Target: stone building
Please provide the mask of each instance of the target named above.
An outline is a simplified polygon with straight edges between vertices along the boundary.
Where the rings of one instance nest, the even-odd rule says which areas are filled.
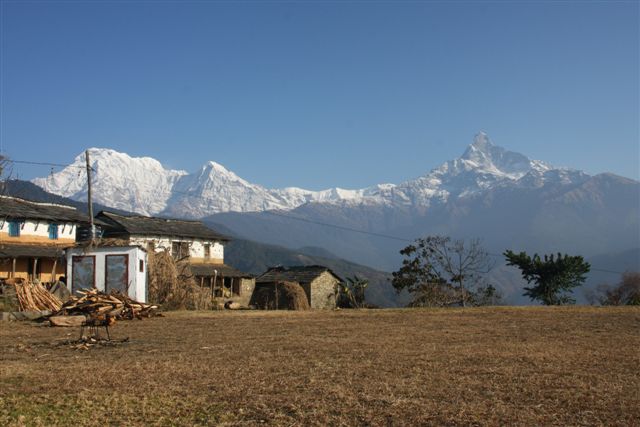
[[[338,283],[344,281],[327,267],[315,265],[310,266],[275,267],[268,270],[257,278],[255,286],[256,292],[260,289],[266,290],[275,294],[275,287],[276,283],[285,282],[297,282],[303,289],[307,297],[309,305],[312,309],[332,309],[336,307],[336,298],[338,291]]]
[[[73,207],[48,203],[39,203],[12,197],[0,196],[0,278],[17,277],[45,282],[52,282],[61,276],[65,275],[66,267],[64,260],[64,249],[73,246],[76,241],[76,235],[78,227],[88,223],[88,217]]]

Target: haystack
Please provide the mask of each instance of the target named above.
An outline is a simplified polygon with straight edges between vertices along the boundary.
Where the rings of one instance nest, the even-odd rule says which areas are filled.
[[[206,310],[211,309],[211,293],[209,289],[198,286],[190,270],[188,263],[175,261],[168,251],[154,253],[150,251],[148,255],[149,277],[149,298],[151,302],[162,305],[163,308],[169,310],[173,309]]]
[[[310,310],[307,296],[304,290],[300,284],[296,282],[277,282],[275,283],[261,286],[255,290],[254,298],[254,302],[257,307],[261,309],[275,309],[298,310]]]

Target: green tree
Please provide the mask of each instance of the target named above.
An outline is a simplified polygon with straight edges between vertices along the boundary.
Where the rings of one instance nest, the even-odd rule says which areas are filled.
[[[506,257],[507,265],[516,266],[520,269],[523,277],[529,284],[535,284],[535,286],[524,288],[524,295],[545,305],[557,305],[574,304],[575,300],[569,295],[574,288],[583,284],[586,279],[586,275],[590,270],[590,264],[584,261],[583,257],[558,254],[554,258],[554,254],[544,256],[543,260],[537,253],[531,257],[524,252],[516,254],[509,249],[502,254]]]
[[[397,291],[407,290],[413,297],[412,306],[447,306],[455,304],[465,305],[475,305],[487,298],[478,298],[477,293],[483,283],[484,275],[490,271],[493,266],[488,254],[482,247],[479,238],[468,241],[456,240],[443,236],[429,236],[424,238],[420,238],[400,251],[405,258],[400,269],[393,273],[393,279],[392,284]]]

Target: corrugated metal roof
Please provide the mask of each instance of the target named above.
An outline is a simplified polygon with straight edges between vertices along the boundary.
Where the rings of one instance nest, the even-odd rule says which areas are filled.
[[[277,267],[271,268],[257,278],[255,283],[270,283],[282,281],[292,281],[300,283],[309,283],[316,279],[324,272],[329,272],[340,281],[342,281],[342,279],[327,267],[316,265],[309,266]]]
[[[128,235],[159,236],[166,236],[183,237],[225,241],[231,240],[228,237],[220,234],[209,228],[200,221],[192,221],[184,220],[142,216],[125,216],[106,211],[102,211],[95,217],[103,223],[104,237]]]
[[[89,223],[88,217],[83,213],[78,211],[73,207],[61,205],[45,203],[37,203],[22,199],[4,196],[0,196],[0,218],[13,219],[27,219],[42,220],[64,222]]]

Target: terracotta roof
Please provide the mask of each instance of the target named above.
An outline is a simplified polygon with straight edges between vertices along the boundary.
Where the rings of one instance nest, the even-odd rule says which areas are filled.
[[[4,196],[0,196],[0,218],[7,219],[29,219],[53,221],[83,223],[88,223],[88,217],[83,213],[78,211],[73,207],[55,204],[45,203],[37,203],[22,199]]]
[[[46,258],[63,258],[65,253],[65,247],[57,246],[31,245],[0,244],[0,258],[18,258],[23,257]]]
[[[343,281],[340,277],[327,267],[316,265],[312,265],[310,266],[276,267],[271,268],[261,275],[256,278],[256,283],[270,283],[282,281],[292,281],[300,283],[309,283],[319,277],[322,273],[327,272],[331,273],[334,277],[340,281]]]
[[[196,276],[202,276],[207,277],[216,275],[216,270],[218,276],[230,277],[247,278],[253,278],[253,274],[245,273],[227,265],[223,264],[213,264],[200,263],[196,264],[190,264],[190,269],[192,274]]]
[[[212,230],[199,221],[194,221],[142,216],[125,216],[105,211],[101,211],[96,217],[103,225],[105,237],[128,235],[159,236],[166,236],[183,237],[227,241],[231,239]]]

